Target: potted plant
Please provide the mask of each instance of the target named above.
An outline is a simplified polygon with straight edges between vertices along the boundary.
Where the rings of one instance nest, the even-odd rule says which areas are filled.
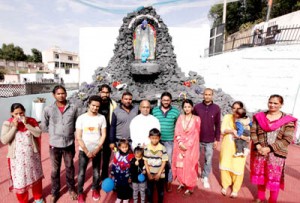
[[[43,110],[45,106],[46,102],[46,98],[38,97],[33,100],[32,105],[31,117],[35,118],[38,122],[40,122],[42,117]]]

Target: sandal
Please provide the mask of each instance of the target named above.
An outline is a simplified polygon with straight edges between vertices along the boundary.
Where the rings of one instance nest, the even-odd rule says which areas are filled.
[[[178,194],[180,192],[184,189],[184,185],[182,185],[180,184],[177,189]]]
[[[56,203],[58,199],[58,196],[56,196],[52,194],[50,197],[50,198],[49,202],[52,203]]]
[[[189,190],[186,190],[183,195],[185,197],[187,197],[193,194],[193,192]]]
[[[237,198],[238,194],[236,192],[232,192],[230,196],[232,198]]]
[[[73,190],[69,191],[69,193],[70,199],[74,201],[75,200],[77,200],[77,193],[74,191]]]
[[[224,196],[228,195],[227,194],[227,189],[223,188],[221,190],[221,194]]]

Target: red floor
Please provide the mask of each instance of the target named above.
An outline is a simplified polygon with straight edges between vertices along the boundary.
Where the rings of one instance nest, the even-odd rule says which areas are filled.
[[[193,195],[189,197],[184,197],[180,194],[176,194],[176,182],[173,186],[173,192],[169,193],[165,193],[165,203],[187,203],[194,202],[192,203],[209,202],[213,203],[230,202],[250,202],[254,199],[256,192],[256,187],[251,184],[249,180],[249,160],[246,165],[244,182],[240,191],[237,199],[232,199],[228,197],[224,197],[220,193],[221,188],[220,183],[220,176],[218,167],[219,151],[218,149],[214,154],[213,161],[213,170],[210,177],[211,189],[204,189],[200,181],[199,181],[198,186]],[[285,190],[280,192],[278,202],[290,203],[295,202],[300,202],[300,194],[299,190],[300,186],[300,147],[295,145],[289,147],[289,155],[286,162],[286,170],[285,174],[286,186]],[[0,172],[0,203],[10,203],[17,202],[14,193],[8,192],[8,171],[6,158],[7,150],[7,146],[0,145],[0,162],[2,165]],[[44,189],[43,193],[46,200],[49,200],[49,196],[51,188],[50,175],[51,168],[50,164],[48,148],[48,137],[45,133],[42,140],[43,141],[42,152],[42,160],[45,178],[43,182]],[[61,196],[57,203],[62,203],[77,202],[75,201],[71,201],[67,193],[67,189],[65,183],[65,171],[62,167],[61,176]],[[85,185],[85,192],[88,192],[86,202],[89,203],[94,202],[91,197],[91,193],[90,191],[92,179],[92,174],[91,165],[88,166],[87,179]],[[78,172],[78,154],[76,154],[75,159],[76,175]],[[107,202],[111,203],[115,201],[115,194],[111,194],[109,199]],[[34,202],[32,198],[30,202]]]

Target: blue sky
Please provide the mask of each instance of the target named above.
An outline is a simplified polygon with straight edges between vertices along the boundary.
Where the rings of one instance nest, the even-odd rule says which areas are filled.
[[[209,9],[213,3],[221,0],[148,0],[146,1],[134,0],[44,0],[1,0],[0,7],[0,44],[5,43],[13,43],[23,48],[28,55],[31,48],[36,48],[42,51],[56,45],[60,47],[64,50],[78,52],[79,42],[79,29],[82,27],[117,27],[121,25],[123,17],[128,13],[141,6],[153,5],[157,12],[163,19],[167,26],[172,27],[200,27],[204,24],[209,24],[207,16]]]

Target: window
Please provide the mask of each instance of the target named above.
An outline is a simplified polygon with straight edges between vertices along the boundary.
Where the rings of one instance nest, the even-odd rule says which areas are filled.
[[[59,66],[59,62],[55,62],[55,68],[58,68]]]
[[[54,54],[54,58],[57,59],[59,59],[59,54],[55,53],[57,54]]]
[[[72,61],[73,60],[73,56],[68,56],[68,60]]]

